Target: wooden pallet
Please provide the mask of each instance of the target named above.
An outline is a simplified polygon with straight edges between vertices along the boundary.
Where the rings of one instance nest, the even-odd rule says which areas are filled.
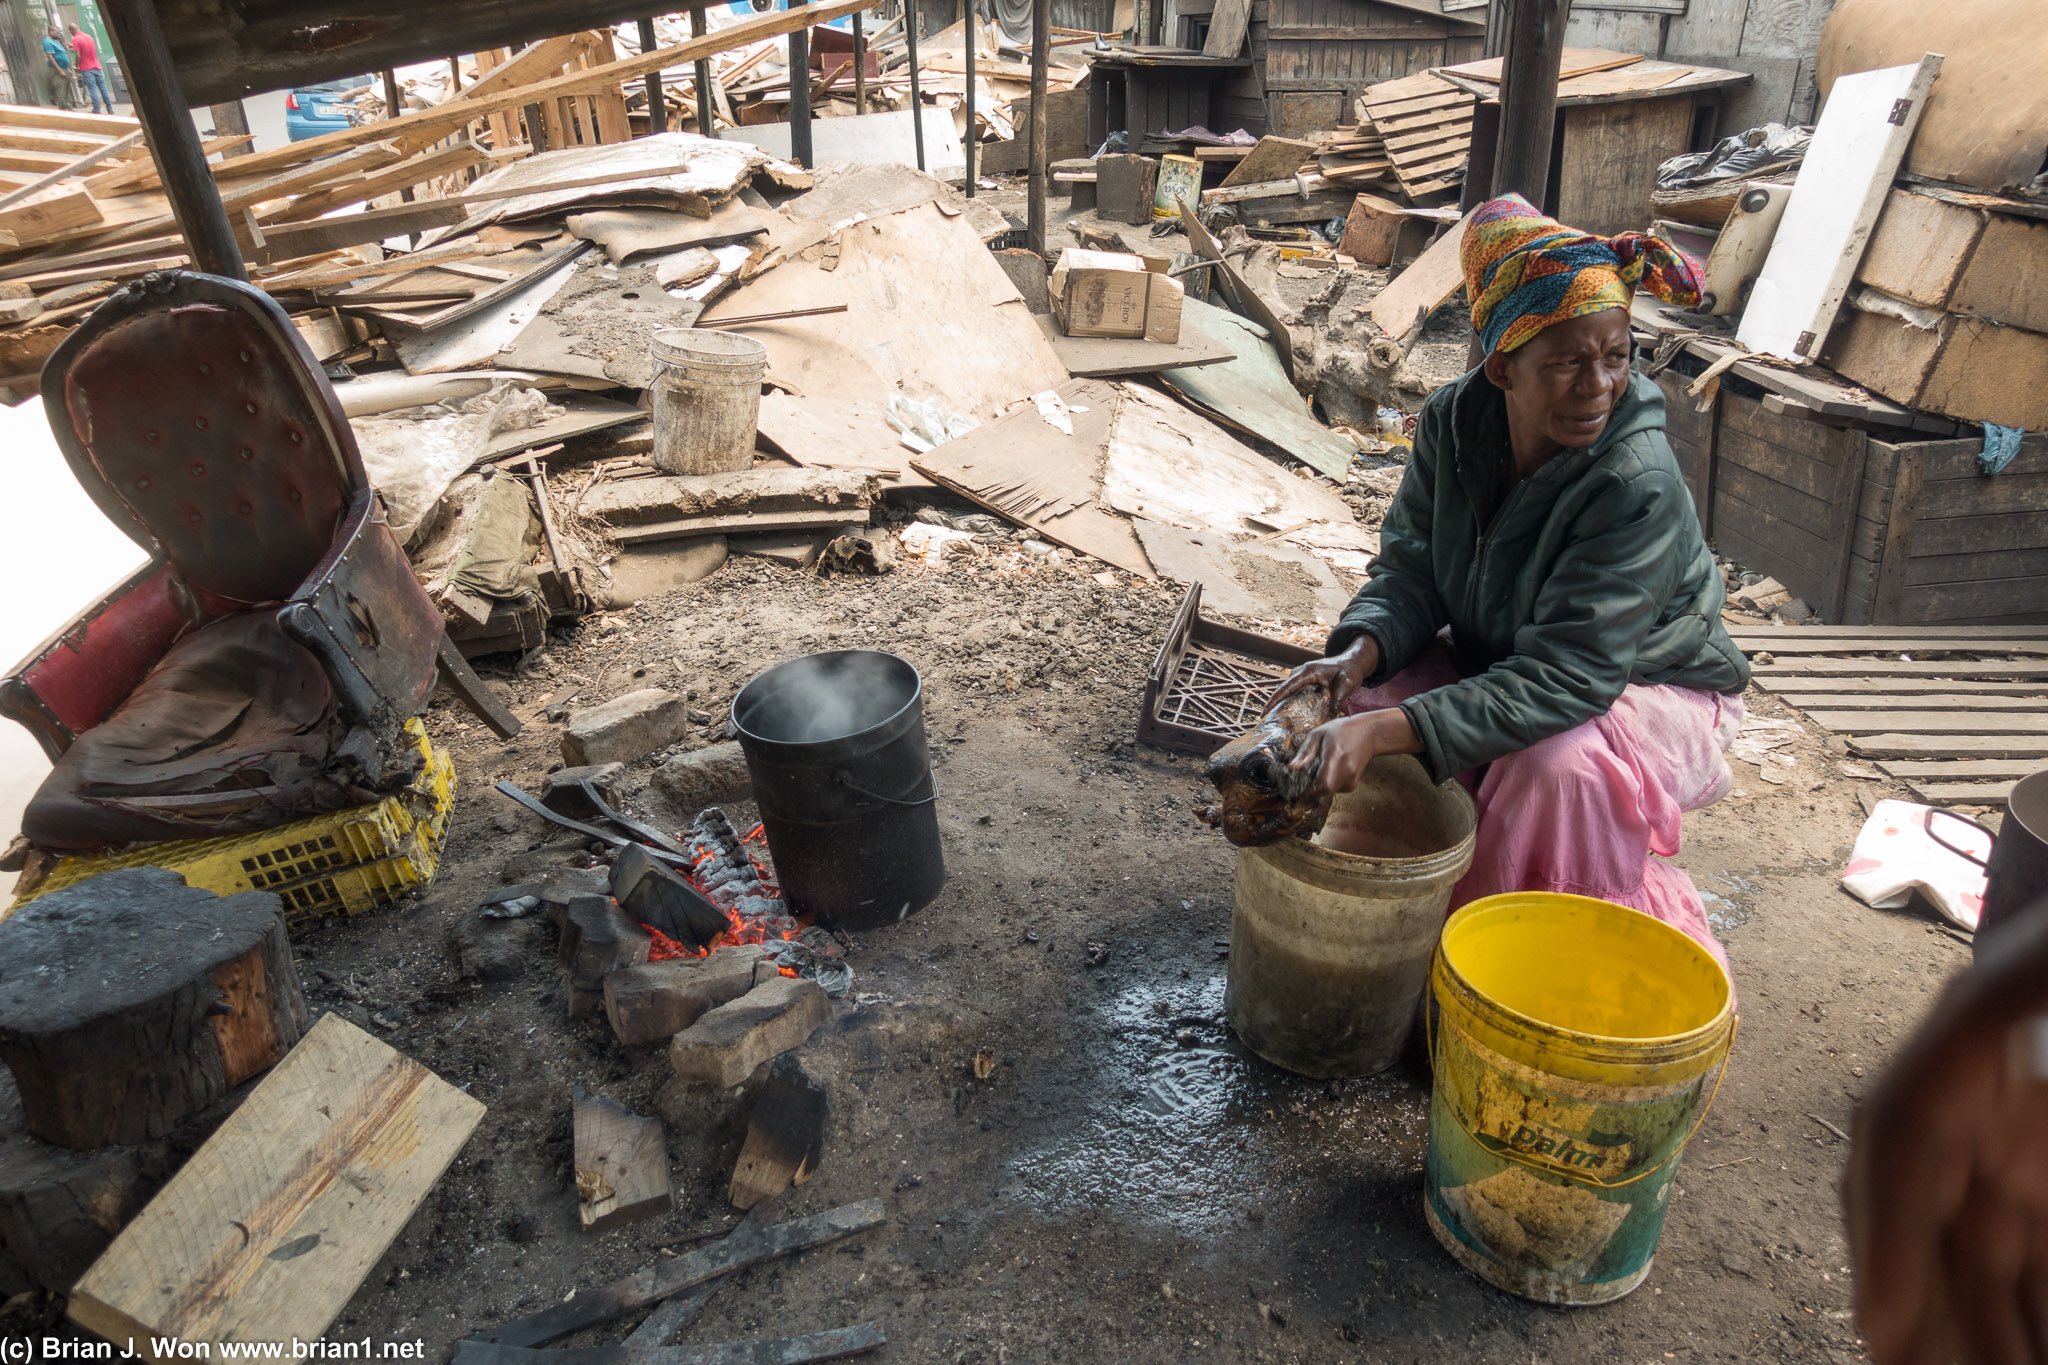
[[[1755,661],[1754,680],[1818,726],[1847,740],[1851,752],[1904,783],[1916,798],[1931,805],[2003,805],[2017,780],[2048,766],[2048,626],[1899,628],[1870,626],[1773,627],[1730,625],[1730,637]]]
[[[1402,188],[1411,199],[1453,188],[1461,181],[1467,159],[1477,97],[1427,72],[1371,86],[1358,100],[1359,130],[1373,129],[1384,141],[1386,155]]]

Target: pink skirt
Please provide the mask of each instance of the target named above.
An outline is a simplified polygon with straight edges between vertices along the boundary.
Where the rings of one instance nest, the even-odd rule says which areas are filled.
[[[1723,756],[1745,716],[1741,698],[1675,686],[1628,685],[1605,714],[1458,777],[1476,801],[1478,818],[1473,865],[1453,891],[1452,908],[1501,892],[1539,890],[1595,897],[1639,909],[1689,934],[1727,967],[1726,953],[1709,927],[1700,893],[1685,872],[1665,861],[1680,850],[1682,813],[1712,804],[1729,791],[1733,777]],[[1342,709],[1346,715],[1382,708],[1459,679],[1447,649],[1437,640],[1409,667],[1376,688],[1356,691]]]

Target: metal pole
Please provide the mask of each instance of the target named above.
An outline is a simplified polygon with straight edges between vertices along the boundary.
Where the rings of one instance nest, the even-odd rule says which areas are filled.
[[[153,0],[103,0],[102,11],[133,97],[134,108],[158,166],[162,184],[196,267],[201,271],[246,282],[246,268],[170,58]]]
[[[1516,191],[1540,209],[1545,203],[1554,130],[1558,80],[1570,0],[1510,0],[1500,97],[1500,124],[1491,185],[1493,197]]]
[[[975,122],[976,108],[975,75],[977,36],[976,0],[964,0],[965,21],[963,27],[965,62],[965,131],[964,136],[965,178],[965,196],[974,198],[977,190],[977,136]]]
[[[912,113],[917,167],[922,173],[927,170],[922,123],[922,107],[919,86],[919,60],[917,54],[919,19],[917,0],[902,0],[908,54],[910,103]]]
[[[240,136],[250,133],[244,104],[238,99],[210,106],[209,111],[217,136]],[[246,143],[238,147],[222,152],[223,160],[253,154],[253,146]]]
[[[1033,0],[1030,96],[1028,127],[1028,181],[1027,238],[1030,249],[1042,256],[1046,253],[1048,199],[1050,184],[1048,157],[1048,69],[1051,44],[1050,0]]]
[[[647,72],[644,83],[648,101],[650,134],[660,134],[669,130],[660,69]],[[643,17],[638,20],[638,32],[642,54],[652,52],[659,46],[652,17]]]
[[[863,27],[863,15],[856,11],[851,17],[854,52],[854,79],[856,102],[856,114],[866,114],[865,45]]]
[[[810,168],[813,164],[809,71],[809,28],[805,27],[792,31],[788,37],[788,59],[790,71],[790,114],[792,155],[803,167]],[[804,5],[807,0],[792,0],[791,9]]]
[[[402,114],[398,85],[394,69],[388,68],[382,72],[382,80],[385,94],[386,112],[386,119],[395,119]],[[401,199],[406,202],[414,202],[415,196],[412,187],[406,187],[400,190]]]
[[[695,66],[695,79],[698,109],[698,132],[705,137],[717,138],[712,64],[709,57],[697,59]],[[705,8],[699,4],[690,10],[692,37],[703,37],[708,31]]]

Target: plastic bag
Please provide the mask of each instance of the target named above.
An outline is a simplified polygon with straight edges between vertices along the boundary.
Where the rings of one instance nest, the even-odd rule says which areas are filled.
[[[979,422],[971,416],[947,412],[934,400],[911,400],[900,394],[891,394],[886,401],[885,416],[888,425],[905,436],[904,444],[921,453],[963,435],[979,427]]]
[[[1916,889],[1950,922],[1974,932],[1981,914],[1986,881],[1982,859],[1988,858],[1994,837],[1975,822],[1949,812],[1906,801],[1885,800],[1878,803],[1858,835],[1842,877],[1843,888],[1873,907],[1888,909],[1904,907]]]
[[[409,545],[422,530],[431,526],[448,487],[482,458],[495,435],[536,426],[565,412],[540,392],[511,381],[500,381],[486,392],[469,399],[355,419],[352,424],[367,473],[387,503],[392,530],[402,545]]]
[[[1806,126],[1792,127],[1770,123],[1724,139],[1705,152],[1690,153],[1666,160],[1658,167],[1656,187],[1661,190],[1680,190],[1751,177],[1767,172],[1793,169],[1800,165],[1814,130]]]

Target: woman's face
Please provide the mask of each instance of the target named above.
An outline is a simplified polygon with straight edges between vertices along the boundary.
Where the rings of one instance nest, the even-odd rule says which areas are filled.
[[[1627,310],[1617,307],[1552,325],[1506,356],[1489,356],[1486,365],[1487,376],[1505,393],[1514,426],[1561,448],[1589,447],[1599,437],[1628,383],[1631,340]]]

